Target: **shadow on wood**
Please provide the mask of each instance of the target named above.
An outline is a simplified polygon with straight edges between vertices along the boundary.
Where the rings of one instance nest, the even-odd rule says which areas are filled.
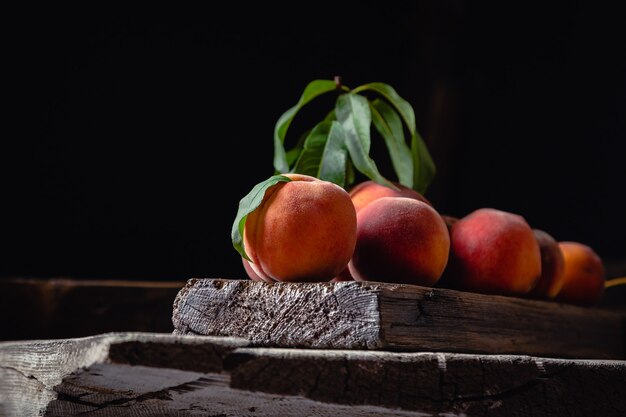
[[[178,291],[184,286],[184,282],[123,281],[54,279],[21,279],[0,279],[0,340],[15,340],[80,337],[115,331],[169,332],[173,330],[171,319],[172,304]]]
[[[233,416],[292,416],[313,415],[323,417],[373,416],[502,416],[511,417],[567,415],[571,417],[586,416],[620,417],[626,414],[626,397],[622,394],[626,381],[626,361],[552,359],[518,355],[483,355],[430,352],[397,352],[362,350],[289,349],[250,347],[245,339],[220,337],[178,336],[163,334],[114,333],[78,339],[5,342],[0,344],[0,415],[11,417],[36,415],[55,416],[190,416],[194,415]]]

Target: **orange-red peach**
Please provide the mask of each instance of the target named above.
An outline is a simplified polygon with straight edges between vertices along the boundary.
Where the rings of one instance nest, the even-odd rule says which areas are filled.
[[[562,251],[564,258],[564,267],[562,288],[555,298],[556,301],[587,306],[596,304],[600,301],[603,295],[605,287],[605,268],[602,260],[598,254],[589,246],[582,243],[570,241],[562,241],[558,243]]]
[[[539,229],[532,229],[539,245],[541,257],[541,275],[535,286],[528,295],[532,298],[545,299],[554,299],[563,286],[564,257],[561,249],[554,237],[543,230]]]
[[[283,174],[292,180],[288,182],[280,182],[268,189],[259,207],[247,216],[244,229],[244,248],[251,261],[249,265],[254,273],[263,280],[286,281],[329,281],[339,274],[347,265],[352,255],[356,242],[356,213],[349,194],[345,189],[333,183],[310,176],[298,174]]]
[[[480,208],[462,218],[452,225],[451,236],[450,264],[446,276],[453,288],[482,293],[509,295],[525,295],[533,288],[541,273],[541,259],[539,246],[530,226],[521,215],[492,208]]]
[[[396,189],[378,183],[372,180],[366,180],[351,188],[349,193],[353,202],[357,213],[365,206],[373,201],[383,197],[404,197],[413,198],[424,202],[432,206],[432,204],[419,192],[396,182],[392,182]]]
[[[355,281],[374,281],[432,286],[437,282],[446,266],[448,259],[450,243],[449,236],[445,223],[437,211],[430,205],[417,199],[402,197],[381,197],[363,207],[357,214],[357,240],[355,250],[349,265],[349,271]]]

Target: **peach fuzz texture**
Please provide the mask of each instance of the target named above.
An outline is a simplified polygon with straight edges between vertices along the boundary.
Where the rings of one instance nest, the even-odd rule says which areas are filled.
[[[462,218],[451,226],[451,248],[449,269],[446,274],[454,288],[481,293],[511,295],[525,295],[536,285],[541,273],[541,258],[539,246],[530,226],[522,216],[493,208],[480,208]]]
[[[247,216],[244,231],[244,247],[251,262],[249,266],[261,280],[287,281],[329,281],[339,274],[348,264],[356,243],[356,213],[349,195],[346,190],[331,182],[320,180],[314,177],[300,174],[283,174],[293,180],[289,182],[281,182],[268,189],[260,206]]]
[[[398,188],[396,189],[377,183],[372,180],[366,180],[354,186],[349,192],[355,207],[357,213],[365,206],[373,201],[383,197],[404,197],[413,198],[424,202],[432,206],[432,204],[420,193],[396,182],[392,183]]]
[[[353,278],[358,281],[374,281],[432,286],[440,277],[447,264],[450,241],[446,225],[437,211],[430,205],[417,199],[402,197],[382,197],[370,203],[357,213],[357,242],[353,257],[349,264],[349,270]]]

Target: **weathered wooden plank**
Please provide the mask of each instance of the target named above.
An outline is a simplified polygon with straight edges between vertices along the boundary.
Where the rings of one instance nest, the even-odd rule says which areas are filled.
[[[432,352],[396,352],[373,350],[290,349],[250,347],[245,340],[215,337],[174,336],[167,334],[122,334],[103,335],[80,339],[14,342],[0,343],[0,377],[0,405],[0,416],[66,416],[81,415],[104,416],[277,416],[305,415],[326,416],[529,416],[623,416],[626,412],[626,361],[557,359],[512,355],[485,355]]]
[[[87,368],[94,364],[108,362],[118,362],[141,365],[164,364],[175,367],[189,351],[195,356],[194,362],[187,362],[187,367],[193,366],[205,371],[217,372],[221,370],[224,357],[235,348],[247,344],[246,340],[231,338],[204,338],[180,336],[160,333],[112,333],[83,338],[4,342],[0,343],[0,415],[30,416],[35,415],[46,406],[48,402],[56,397],[54,387],[62,382],[63,378],[80,369]]]
[[[173,322],[175,330],[181,334],[218,335],[222,336],[234,334],[250,339],[254,344],[268,346],[343,348],[382,348],[385,343],[379,334],[380,324],[377,293],[373,291],[360,291],[361,286],[351,285],[316,284],[310,285],[255,285],[253,280],[240,280],[202,279],[192,280],[177,294],[173,309]]]
[[[325,417],[372,416],[394,416],[423,417],[427,414],[406,410],[399,410],[367,405],[352,406],[344,404],[334,404],[315,401],[299,395],[288,396],[268,394],[251,390],[240,390],[229,387],[229,374],[202,373],[169,369],[113,364],[100,364],[70,376],[58,387],[59,397],[50,403],[44,415],[52,417],[71,416],[85,414],[96,417],[121,416],[214,416],[227,417],[252,416],[257,417],[306,415]]]
[[[264,348],[240,348],[226,359],[231,362],[231,387],[287,395],[303,395],[314,400],[343,404],[374,404],[386,407],[416,410],[432,415],[469,416],[623,416],[626,409],[626,361],[588,360],[571,360],[513,355],[484,355],[445,353]]]
[[[0,340],[50,339],[55,338],[83,337],[115,331],[169,332],[173,330],[171,320],[171,308],[175,297],[186,282],[169,281],[165,282],[114,280],[31,279],[22,278],[0,280]]]
[[[375,349],[533,355],[550,357],[622,359],[626,357],[626,316],[623,312],[511,297],[486,295],[445,289],[372,282],[306,283],[267,283],[248,280],[193,279],[179,292],[174,303],[172,319],[176,334],[189,334],[244,337],[257,346],[345,349]]]

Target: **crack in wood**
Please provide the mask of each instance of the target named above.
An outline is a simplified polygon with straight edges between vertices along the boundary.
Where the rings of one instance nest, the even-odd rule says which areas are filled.
[[[442,401],[445,397],[445,377],[447,369],[446,356],[442,353],[436,353],[437,362],[438,376],[439,397]]]
[[[344,357],[343,362],[343,367],[345,370],[345,376],[343,382],[343,391],[342,396],[346,398],[349,387],[350,379],[349,361],[347,357]]]
[[[254,387],[254,386],[253,382],[257,380],[272,364],[273,363],[269,360],[266,361],[260,366],[255,373],[245,380],[245,384],[250,387]]]
[[[33,380],[34,381],[44,389],[49,390],[49,389],[46,385],[33,375],[28,375],[22,371],[14,367],[4,365],[0,365],[0,369],[11,371],[16,373],[29,380]]]
[[[456,395],[452,402],[457,402],[457,399],[464,403],[467,402],[476,402],[488,400],[504,400],[508,398],[522,394],[534,388],[539,385],[545,385],[545,381],[555,377],[568,370],[566,366],[565,368],[542,375],[531,379],[522,384],[493,393],[487,393],[479,395]]]
[[[626,384],[625,361],[575,360],[513,355],[475,355],[438,352],[422,353],[403,353],[386,351],[303,349],[284,349],[247,347],[237,348],[230,342],[221,344],[219,348],[201,348],[205,340],[209,346],[216,338],[180,338],[161,335],[126,335],[120,334],[62,344],[69,352],[67,356],[51,355],[52,350],[48,343],[26,341],[23,346],[13,343],[0,346],[5,361],[0,369],[5,377],[0,380],[0,404],[4,398],[8,410],[22,410],[9,415],[35,415],[29,411],[42,409],[52,415],[152,415],[157,410],[166,410],[166,415],[181,415],[175,413],[224,413],[228,415],[250,415],[249,407],[260,407],[254,414],[266,415],[273,405],[306,404],[311,408],[347,410],[332,417],[344,416],[361,406],[383,406],[384,415],[400,415],[406,410],[415,416],[429,413],[433,415],[544,416],[551,414],[579,416],[596,415],[622,417],[626,408],[623,388]],[[161,357],[162,349],[169,349],[192,365],[217,349],[215,360],[222,362],[223,373],[204,374],[177,369],[184,364],[163,360],[150,362],[150,367],[129,365],[144,351],[125,348],[118,351],[104,347],[117,345],[129,347],[128,341],[143,344],[146,352],[152,350],[155,357]],[[69,359],[76,372],[55,383],[55,391],[47,390],[40,377],[46,375],[52,381],[46,370],[68,367],[57,363],[64,358]],[[84,368],[85,358],[95,358],[97,364]],[[75,346],[87,344],[90,348],[77,350]],[[19,352],[27,352],[25,359],[17,356]],[[240,413],[225,410],[235,410],[239,405]],[[34,346],[42,348],[37,354]]]
[[[79,395],[75,395],[58,392],[57,401],[64,401],[90,407],[93,407],[93,409],[78,413],[75,415],[85,415],[110,407],[125,407],[132,404],[152,400],[172,401],[171,392],[181,394],[198,390],[215,383],[215,380],[207,377],[201,377],[194,380],[173,386],[164,388],[160,390],[145,393],[129,398],[119,398],[97,403],[81,399],[80,398],[93,393],[82,393]]]

